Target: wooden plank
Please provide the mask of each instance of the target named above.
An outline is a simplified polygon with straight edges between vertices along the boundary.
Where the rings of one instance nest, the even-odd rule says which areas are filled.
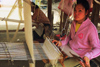
[[[32,22],[31,15],[31,11],[30,0],[24,0],[23,4],[24,10],[24,15],[25,29],[25,37],[28,48],[32,58],[32,61],[34,59],[34,55],[33,46],[33,40],[32,36],[33,38],[32,31],[32,24],[31,20]],[[30,67],[35,67],[35,63],[30,63],[30,65],[29,63]],[[35,62],[34,60],[33,62]]]
[[[50,32],[52,30],[53,24],[53,19],[52,15],[53,17],[52,12],[52,0],[48,0],[48,17],[50,21],[50,26],[51,24],[50,29],[51,29]]]
[[[59,31],[63,30],[62,29],[62,18],[63,14],[62,16],[63,12],[61,10],[60,21],[60,27]]]
[[[52,11],[52,0],[48,0],[48,17],[51,23],[51,19]]]
[[[93,9],[92,13],[91,20],[94,24],[97,28],[97,25],[99,21],[99,9],[100,5],[98,4],[94,1],[93,2]],[[99,0],[99,1],[100,1],[100,0]]]

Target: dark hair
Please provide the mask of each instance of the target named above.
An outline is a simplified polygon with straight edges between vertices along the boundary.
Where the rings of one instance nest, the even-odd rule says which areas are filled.
[[[35,6],[35,10],[36,9],[40,7],[33,2],[31,2],[31,6]]]
[[[85,12],[86,11],[90,9],[90,6],[87,0],[77,0],[77,4],[75,5],[80,4],[85,8]]]

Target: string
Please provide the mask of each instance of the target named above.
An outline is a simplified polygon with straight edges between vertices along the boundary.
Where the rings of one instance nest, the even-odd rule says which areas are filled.
[[[26,46],[24,43],[14,43],[4,42],[0,42],[0,59],[5,60],[7,59],[12,61],[15,60],[27,60],[31,59],[30,54],[26,52],[30,52],[26,49],[25,45]]]
[[[53,65],[55,65],[60,57],[61,53],[62,54],[56,46],[56,45],[53,44],[50,38],[46,38],[46,39],[43,45],[43,49],[44,51],[47,55],[50,60],[50,63]]]
[[[64,27],[61,31],[61,35],[63,31],[63,29],[64,31],[68,22],[67,20],[69,19],[69,14],[70,16],[71,8],[68,13],[69,13],[66,19],[66,21]],[[67,38],[69,26],[68,24],[68,28],[66,34],[65,41]],[[60,49],[63,51],[64,49],[64,47]],[[61,36],[59,42],[60,44],[61,41]],[[75,6],[76,5],[73,5],[73,9]],[[75,3],[76,3],[76,2],[75,1]],[[72,11],[72,13],[73,13],[73,12]]]

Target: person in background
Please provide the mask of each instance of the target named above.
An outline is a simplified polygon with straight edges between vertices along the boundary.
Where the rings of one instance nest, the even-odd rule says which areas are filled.
[[[33,37],[34,43],[43,43],[45,39],[44,36],[45,34],[45,38],[47,36],[50,36],[51,33],[50,28],[50,22],[48,18],[47,16],[46,18],[46,16],[42,10],[40,9],[38,5],[37,5],[33,2],[31,2],[31,12],[33,12],[32,19],[32,27],[35,26],[37,27],[34,29],[33,30]],[[43,63],[40,61],[42,60],[36,61],[36,62],[35,66],[38,67],[40,66],[38,63],[40,62],[41,64],[42,65],[44,65],[42,66],[40,67],[43,67],[45,65],[43,64],[49,62],[45,59],[42,59]]]
[[[69,45],[69,47],[73,50],[86,62],[82,63],[84,62],[80,62],[83,67],[90,67],[91,64],[90,63],[92,59],[98,57],[100,54],[100,45],[99,41],[98,32],[95,26],[88,17],[87,14],[88,16],[89,10],[89,4],[87,0],[77,0],[77,4],[75,5],[74,12],[74,20],[71,25],[71,29],[69,35],[65,39],[61,41],[54,40],[51,42],[56,42],[56,45],[60,46]],[[65,66],[62,67],[66,67],[66,63],[67,64],[66,62]]]
[[[31,12],[33,12],[32,19],[33,26],[36,26],[36,29],[33,30],[33,38],[34,40],[45,39],[43,38],[44,34],[47,36],[51,35],[50,34],[50,22],[48,18],[47,16],[46,18],[46,16],[43,12],[38,6],[39,5],[37,5],[33,2],[31,2]]]

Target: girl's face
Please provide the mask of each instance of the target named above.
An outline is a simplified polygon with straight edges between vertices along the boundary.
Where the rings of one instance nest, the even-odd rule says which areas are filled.
[[[88,12],[86,12],[84,7],[80,4],[78,4],[75,6],[74,13],[74,20],[78,22],[78,23],[82,23],[85,19],[86,16]]]

